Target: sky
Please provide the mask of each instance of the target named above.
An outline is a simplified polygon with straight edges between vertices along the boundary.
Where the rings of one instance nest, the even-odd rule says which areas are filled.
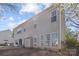
[[[17,27],[19,25],[28,20],[32,17],[36,15],[50,6],[50,5],[53,5],[51,3],[14,3],[14,4],[13,3],[4,3],[4,4],[2,4],[0,3],[0,31],[3,31],[3,30],[11,30],[12,32],[13,28]],[[78,28],[75,28],[73,26],[71,26],[69,24],[70,28],[72,28],[73,31],[75,31],[78,30],[79,31]],[[7,7],[7,5],[12,4],[13,6],[10,7]],[[14,9],[11,10],[12,7],[13,7]],[[70,15],[67,15],[67,16],[70,16]],[[15,10],[15,9],[17,9]],[[70,24],[70,23],[68,22]],[[5,5],[6,5],[6,6]],[[66,9],[65,10],[66,10]],[[71,18],[72,18],[72,17]],[[74,19],[74,18],[73,18]],[[75,19],[76,19],[76,18]],[[79,22],[79,21],[78,21]],[[68,25],[68,24],[67,24]]]
[[[0,31],[6,30],[10,29],[8,30],[13,30],[13,28],[14,28],[20,24],[26,21],[32,17],[36,15],[42,11],[47,8],[52,4],[48,3],[29,3],[25,4],[24,2],[24,4],[20,3],[16,3],[15,5],[14,3],[14,8],[18,9],[17,10],[15,10],[19,12],[14,12],[11,10],[10,12],[10,8],[9,8],[6,6],[6,7],[0,4]],[[7,5],[8,5],[9,4],[5,4]],[[3,9],[3,13],[2,11]]]

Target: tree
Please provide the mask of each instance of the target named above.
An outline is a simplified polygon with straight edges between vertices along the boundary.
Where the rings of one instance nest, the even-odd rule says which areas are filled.
[[[79,4],[77,3],[72,3],[70,4],[63,4],[65,11],[65,18],[66,22],[70,22],[70,26],[72,26],[76,28],[79,28],[79,20],[78,22],[79,16]]]
[[[73,26],[75,28],[79,28],[79,19],[78,21],[79,17],[79,4],[77,3],[60,3],[62,4],[58,4],[54,5],[61,8],[59,9],[63,12],[64,10],[65,22],[65,23],[71,23],[69,24],[70,25],[66,24],[66,26],[71,26],[69,27]]]
[[[77,41],[75,37],[74,38],[74,33],[75,32],[71,31],[72,30],[66,27],[65,30],[65,43],[67,48],[75,48],[76,47]]]

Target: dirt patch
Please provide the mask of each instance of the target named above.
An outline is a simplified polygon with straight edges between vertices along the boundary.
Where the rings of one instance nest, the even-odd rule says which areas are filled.
[[[76,54],[74,54],[74,52],[73,52],[74,50],[71,52],[71,50],[68,51],[63,51],[61,52],[61,51],[57,51],[57,50],[46,50],[46,49],[39,49],[39,48],[14,48],[14,49],[2,49],[2,50],[0,50],[0,56],[63,56],[63,55],[76,55]],[[69,52],[70,51],[70,53]],[[73,53],[72,52],[73,52]],[[71,53],[71,54],[70,53]]]
[[[13,49],[6,49],[0,50],[0,55],[3,56],[51,56],[55,55],[55,56],[60,54],[57,54],[57,52],[50,52],[49,50],[45,50],[34,48],[15,48]]]

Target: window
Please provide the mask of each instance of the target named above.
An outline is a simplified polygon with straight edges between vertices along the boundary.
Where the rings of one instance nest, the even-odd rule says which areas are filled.
[[[53,32],[52,35],[52,46],[57,46],[58,44],[58,33],[57,32]]]
[[[55,9],[52,13],[51,11],[51,23],[56,21],[57,18],[56,11]]]
[[[50,34],[46,34],[46,36],[47,40],[50,40]]]
[[[40,37],[41,39],[40,43],[41,41],[41,46],[43,46],[44,45],[43,40],[44,38],[42,34]]]
[[[20,29],[17,29],[17,34],[21,33],[22,31],[21,32],[22,28],[18,28]]]
[[[50,34],[46,34],[46,40],[47,38],[46,42],[49,47],[50,43]]]
[[[43,35],[39,36],[41,37],[41,42],[44,38]]]
[[[23,29],[21,28],[17,30],[17,34],[27,31],[26,30],[24,27]]]
[[[33,41],[36,42],[37,42],[36,39],[36,37],[34,37]]]
[[[51,17],[51,22],[55,22],[56,20],[56,16],[52,16],[54,17]]]
[[[37,24],[34,24],[34,28],[38,27],[37,26]]]
[[[18,31],[17,34],[21,33],[21,31]]]

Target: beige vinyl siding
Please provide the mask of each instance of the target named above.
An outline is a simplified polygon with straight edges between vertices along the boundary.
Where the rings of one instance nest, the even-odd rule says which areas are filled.
[[[20,37],[23,41],[23,43],[27,48],[27,46],[34,47],[38,47],[43,48],[41,47],[47,48],[51,48],[56,47],[57,48],[61,48],[61,41],[64,40],[64,13],[61,13],[60,9],[59,8],[59,7],[50,6],[50,7],[45,10],[37,15],[33,17],[27,21],[19,25],[19,26],[14,29],[14,39],[15,41],[20,39]],[[57,45],[52,46],[54,45],[52,45],[52,40],[54,40],[54,38],[52,38],[52,33],[57,33]],[[55,19],[52,23],[51,21],[51,17],[54,17],[50,14],[54,11],[56,10],[56,15],[53,16],[56,16],[56,22]],[[27,30],[25,32],[18,34],[17,35],[17,31],[19,28],[23,28],[21,29],[25,28]],[[24,41],[26,37],[27,38],[28,37],[33,37],[26,40],[26,41],[30,42],[28,43],[27,43]],[[50,34],[48,35],[50,35],[49,39],[49,43],[47,43],[48,41],[46,35]],[[41,35],[43,35],[43,39],[41,39]],[[36,40],[35,38],[36,36]],[[34,41],[35,40],[37,41]],[[25,43],[27,44],[24,44]]]

